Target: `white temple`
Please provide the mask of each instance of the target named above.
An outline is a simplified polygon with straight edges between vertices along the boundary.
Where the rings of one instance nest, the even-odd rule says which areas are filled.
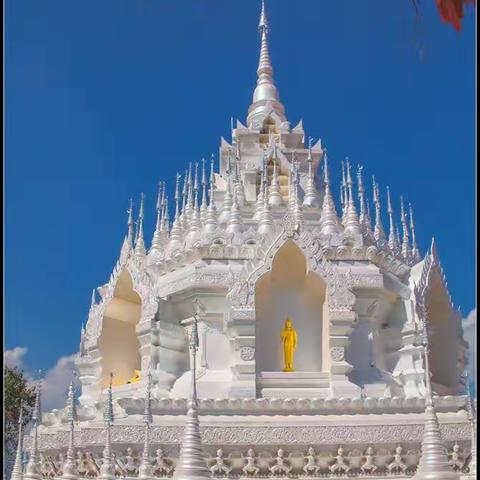
[[[68,408],[44,414],[38,426],[38,478],[60,478],[68,454],[69,473],[76,457],[75,476],[89,478],[164,478],[174,475],[192,383],[189,347],[193,318],[198,318],[198,348],[194,348],[201,440],[211,476],[242,477],[368,476],[405,478],[415,475],[421,457],[424,426],[430,417],[448,453],[444,453],[453,477],[475,471],[470,451],[475,421],[465,391],[466,348],[459,313],[453,306],[434,242],[424,258],[417,248],[412,209],[401,200],[397,208],[387,190],[386,199],[374,179],[372,189],[362,177],[362,168],[343,162],[341,189],[329,182],[329,170],[341,168],[329,162],[324,144],[308,142],[301,122],[292,128],[275,84],[267,40],[269,31],[264,4],[259,25],[261,43],[257,83],[244,125],[238,120],[229,140],[220,140],[218,170],[214,158],[191,164],[175,180],[175,198],[168,198],[166,184],[161,181],[156,209],[156,229],[148,249],[142,228],[146,215],[142,195],[135,232],[132,205],[129,210],[128,229],[119,257],[108,282],[94,290],[86,328],[82,328],[80,350],[77,360],[82,393],[74,416],[72,395]],[[285,371],[281,335],[286,319],[291,319],[298,338],[293,371]],[[24,439],[25,449],[32,449],[37,433]],[[103,405],[111,396],[111,408],[104,417]],[[424,350],[432,377],[425,372]]]

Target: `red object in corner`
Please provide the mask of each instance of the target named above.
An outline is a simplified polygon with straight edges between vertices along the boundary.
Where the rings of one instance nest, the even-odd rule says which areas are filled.
[[[442,20],[446,22],[451,24],[457,31],[461,31],[461,20],[464,15],[464,5],[470,3],[475,6],[475,0],[436,0],[437,7],[441,16]]]

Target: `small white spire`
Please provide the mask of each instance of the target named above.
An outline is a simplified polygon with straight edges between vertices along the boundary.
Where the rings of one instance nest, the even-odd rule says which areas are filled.
[[[192,384],[191,397],[187,414],[187,418],[184,432],[180,446],[179,456],[173,476],[173,480],[194,480],[209,479],[213,476],[208,468],[202,447],[198,414],[198,405],[196,387],[196,355],[199,344],[198,333],[198,323],[197,313],[194,312],[192,330],[190,337],[189,347],[191,356],[191,372]]]
[[[23,480],[23,467],[22,463],[23,457],[23,400],[20,404],[18,424],[18,436],[16,454],[15,460],[11,475],[11,480]]]
[[[361,225],[364,229],[367,232],[371,230],[370,220],[368,215],[365,197],[365,194],[362,177],[362,173],[363,167],[358,165],[357,173],[358,193],[359,200],[360,206],[360,213],[359,220]]]
[[[243,222],[237,199],[236,191],[234,191],[233,200],[227,224],[227,231],[231,233],[243,232]]]
[[[142,457],[139,467],[139,473],[138,478],[145,480],[153,480],[153,470],[150,458],[150,440],[149,435],[150,425],[153,421],[151,410],[151,373],[148,371],[145,398],[145,403],[143,421],[145,425],[145,430],[144,445]]]
[[[182,191],[182,205],[180,217],[180,224],[182,231],[183,232],[187,230],[188,225],[188,221],[186,213],[187,205],[187,189],[188,175],[188,171],[186,168],[184,176],[184,181]]]
[[[135,246],[135,256],[138,258],[143,258],[146,254],[146,250],[144,240],[143,230],[144,208],[144,200],[145,196],[143,192],[141,194],[141,199],[138,220],[138,225],[137,238]]]
[[[346,205],[345,224],[344,222],[345,228],[344,232],[347,234],[361,234],[361,229],[355,206],[353,195],[353,184],[351,176],[350,165],[349,159],[347,157],[346,161],[347,181],[347,192]]]
[[[128,216],[128,224],[127,241],[131,248],[133,247],[134,230],[133,213],[133,201],[134,200],[130,199],[130,203],[128,211],[127,210]]]
[[[226,176],[227,176],[226,189],[223,200],[222,210],[219,219],[219,223],[223,224],[227,222],[229,218],[231,209],[233,204],[233,200],[231,184],[231,151],[229,148],[228,153],[227,163]]]
[[[162,243],[163,217],[164,196],[164,191],[162,182],[159,182],[156,209],[157,218],[156,222],[156,226],[152,240],[151,247],[151,251],[161,251],[163,246]]]
[[[264,204],[265,179],[266,157],[266,149],[264,149],[262,156],[262,166],[260,174],[260,179],[259,192],[256,201],[255,212],[253,216],[253,220],[259,221]]]
[[[419,250],[417,246],[415,231],[414,221],[413,216],[413,210],[411,204],[409,206],[410,222],[410,226],[412,238],[412,242],[411,255],[412,263],[414,264],[418,263],[421,259],[421,256]]]
[[[375,208],[375,217],[374,236],[377,242],[382,243],[386,241],[386,236],[383,228],[381,216],[381,207],[379,189],[378,185],[375,181],[375,177],[372,177],[373,193],[373,200]]]
[[[316,190],[314,174],[313,169],[312,146],[312,139],[310,136],[308,147],[308,155],[307,159],[308,165],[308,175],[307,184],[305,190],[303,205],[310,207],[318,207],[319,205],[317,190]]]
[[[414,289],[416,304],[416,309],[423,328],[422,339],[424,358],[424,368],[426,393],[425,396],[425,424],[423,434],[421,449],[421,455],[415,476],[413,477],[418,480],[431,479],[440,480],[455,479],[459,479],[460,475],[453,471],[448,461],[448,455],[445,447],[443,443],[437,416],[434,406],[431,382],[431,373],[429,363],[429,339],[427,311],[424,302],[424,293],[419,291],[418,287],[415,284]]]
[[[333,197],[330,190],[330,185],[328,169],[328,163],[327,150],[324,148],[324,181],[325,195],[324,193],[320,222],[320,228],[322,233],[327,235],[328,234],[338,233],[340,231],[340,227],[337,214]]]
[[[277,160],[276,155],[273,159],[273,173],[269,190],[268,201],[271,206],[280,206],[283,202],[280,191],[280,187],[278,179],[277,164]]]
[[[403,234],[401,249],[402,254],[404,258],[408,260],[410,257],[409,234],[408,230],[406,213],[405,213],[403,197],[401,195],[400,199],[401,217],[401,222],[402,226]]]
[[[113,373],[110,373],[110,378],[106,401],[104,407],[104,416],[106,435],[105,447],[103,451],[103,460],[100,469],[100,480],[115,480],[115,466],[113,460],[111,445],[111,424],[114,422],[112,395],[112,387]]]
[[[270,206],[268,201],[267,188],[265,181],[261,187],[263,191],[262,198],[263,204],[260,210],[259,215],[258,232],[263,235],[265,235],[273,232],[274,228],[273,217]]]
[[[41,469],[38,448],[38,425],[42,423],[41,412],[41,381],[39,381],[37,385],[36,392],[35,403],[32,416],[33,428],[33,439],[28,462],[25,469],[24,480],[41,480]]]
[[[69,386],[67,402],[67,420],[69,424],[70,433],[69,438],[69,443],[65,460],[62,470],[62,475],[60,478],[63,480],[78,480],[78,474],[74,450],[74,423],[78,421],[77,414],[75,392],[74,382],[72,378]]]
[[[195,173],[193,191],[193,206],[191,210],[190,218],[190,222],[188,234],[186,239],[187,243],[192,243],[198,234],[201,230],[202,226],[198,204],[198,194],[197,196],[198,188],[198,162],[195,162]]]
[[[207,205],[206,184],[207,184],[206,177],[206,167],[205,169],[206,162],[205,158],[202,158],[202,197],[200,211],[200,219],[202,223],[202,225],[205,224],[207,213]]]
[[[240,163],[240,145],[237,141],[237,147],[235,159],[235,184],[234,186],[238,204],[241,208],[245,204],[246,200],[243,182],[241,178]]]
[[[210,164],[210,190],[209,205],[207,211],[207,216],[205,222],[205,230],[208,232],[213,232],[217,227],[217,213],[215,203],[214,195],[215,187],[214,164],[214,157],[212,153]]]
[[[388,244],[390,249],[394,252],[396,252],[398,247],[396,234],[394,222],[393,217],[393,211],[389,187],[387,185],[387,211],[389,218],[389,231]]]
[[[302,209],[298,193],[299,176],[298,171],[298,164],[294,161],[294,171],[295,173],[293,187],[293,207],[292,211],[293,217],[297,226],[298,227],[302,226],[304,221]]]
[[[162,226],[161,235],[162,245],[166,244],[167,243],[169,238],[170,220],[168,204],[168,196],[165,196],[163,200],[162,217]]]
[[[470,388],[469,379],[467,374],[465,374],[465,381],[467,400],[467,412],[471,427],[471,443],[470,458],[468,466],[470,475],[476,475],[476,463],[477,459],[476,448],[476,414],[474,402],[471,393]]]
[[[345,221],[346,214],[347,208],[347,186],[345,172],[345,164],[343,160],[341,162],[341,170],[342,174],[341,185],[341,196],[342,218],[342,222],[344,225]]]
[[[175,201],[175,215],[171,231],[168,249],[172,249],[181,245],[182,237],[182,230],[181,219],[179,211],[179,195],[180,181],[181,175],[177,173],[176,176]]]

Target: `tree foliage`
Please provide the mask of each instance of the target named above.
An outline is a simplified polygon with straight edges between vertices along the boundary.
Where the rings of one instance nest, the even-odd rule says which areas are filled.
[[[23,404],[23,425],[26,426],[30,421],[35,401],[35,391],[34,387],[29,386],[26,378],[20,369],[4,366],[4,445],[6,458],[4,465],[6,472],[10,469],[15,452],[18,434],[18,423],[20,411],[20,405]]]

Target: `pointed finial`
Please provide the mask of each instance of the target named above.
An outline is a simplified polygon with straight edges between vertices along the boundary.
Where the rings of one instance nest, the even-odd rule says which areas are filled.
[[[420,261],[421,257],[419,250],[417,246],[415,230],[412,205],[410,204],[409,204],[410,226],[411,233],[412,237],[411,254],[412,262],[414,264],[418,263]]]
[[[110,372],[109,384],[107,392],[107,396],[104,407],[104,419],[107,424],[113,423],[114,420],[113,407],[112,384],[113,380],[113,372]]]
[[[143,416],[144,423],[152,423],[153,421],[151,409],[151,380],[152,376],[150,371],[149,370],[147,377],[147,381],[145,395],[145,399],[144,418]]]
[[[11,476],[11,480],[23,480],[23,468],[22,464],[23,456],[23,401],[21,401],[20,405],[18,423],[18,434],[17,447],[15,461],[12,471]]]
[[[133,215],[133,201],[130,197],[130,201],[129,208],[127,211],[128,215],[128,228],[127,239],[131,247],[133,245],[134,231],[133,233],[134,228]]]
[[[360,223],[365,230],[369,231],[371,227],[370,225],[368,212],[367,211],[367,207],[365,199],[363,182],[362,178],[362,174],[363,166],[358,165],[357,169],[357,173],[358,193],[360,204],[360,214],[359,219]]]
[[[387,186],[387,211],[389,218],[389,230],[388,245],[392,251],[396,251],[397,247],[396,235],[394,222],[393,217],[393,211],[391,199],[389,186]]]
[[[373,200],[375,208],[375,217],[374,236],[377,242],[381,243],[385,242],[386,238],[382,223],[381,216],[381,205],[380,201],[379,188],[374,176],[372,176],[373,194]]]
[[[407,219],[405,211],[404,204],[403,196],[400,197],[401,220],[403,237],[402,238],[402,244],[401,249],[403,257],[408,260],[410,259],[409,234],[407,223]]]
[[[42,423],[41,402],[41,390],[42,386],[41,384],[41,380],[39,380],[37,384],[36,391],[35,402],[33,411],[32,416],[32,421],[36,424],[40,424]]]
[[[264,0],[262,0],[261,7],[261,11],[259,23],[258,28],[260,33],[266,32],[267,34],[269,31],[269,29]]]
[[[67,418],[68,422],[78,422],[76,403],[75,389],[73,377],[70,383],[68,391],[67,404]]]
[[[338,233],[340,230],[335,204],[330,189],[327,149],[325,147],[324,152],[324,180],[325,192],[323,200],[322,209],[320,220],[320,227],[323,234],[331,234]]]
[[[265,5],[263,1],[258,28],[261,38],[260,57],[257,72],[257,85],[253,94],[253,100],[248,111],[247,123],[250,128],[261,122],[265,114],[265,103],[270,101],[274,110],[282,121],[286,121],[284,106],[280,103],[278,92],[273,79],[273,70],[269,53],[267,37],[270,30],[267,18]]]
[[[351,168],[349,160],[347,156],[346,161],[346,172],[347,176],[346,181],[347,187],[346,204],[345,215],[343,218],[345,228],[344,232],[347,234],[351,234],[355,235],[361,233],[361,229],[357,214],[354,200],[353,195],[353,183],[351,175]]]
[[[137,235],[135,247],[135,254],[137,258],[142,258],[145,256],[146,252],[144,240],[143,230],[144,208],[144,200],[145,196],[143,192],[141,194],[141,199],[137,225],[138,225]]]

